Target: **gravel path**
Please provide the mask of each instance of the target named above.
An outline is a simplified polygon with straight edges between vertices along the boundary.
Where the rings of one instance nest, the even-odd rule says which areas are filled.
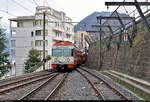
[[[75,71],[71,72],[63,85],[60,90],[59,90],[57,95],[55,95],[54,99],[51,100],[98,100],[98,97],[97,97],[95,92],[91,87],[82,76],[78,72],[74,70]]]
[[[111,86],[118,89],[118,91],[119,91],[129,98],[131,100],[141,100],[133,94],[119,86],[113,82],[111,82],[113,81],[109,79],[103,75],[94,70],[88,69],[84,67],[81,67],[93,73],[99,77],[104,79],[104,80],[110,84],[111,84]]]

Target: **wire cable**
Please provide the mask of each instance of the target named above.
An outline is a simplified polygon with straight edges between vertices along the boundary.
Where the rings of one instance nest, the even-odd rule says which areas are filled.
[[[35,12],[33,12],[29,9],[25,7],[21,4],[15,1],[15,0],[11,0],[18,5],[23,8],[27,11],[33,13]]]
[[[37,6],[39,6],[35,0],[33,0],[34,4]]]
[[[48,23],[78,23],[87,25],[88,24],[95,24],[97,22],[73,22],[61,21],[51,21],[48,16],[49,15],[46,15],[48,20],[49,20]]]
[[[17,17],[17,16],[13,14],[8,12],[9,11],[0,10],[0,11],[5,13],[9,15]]]

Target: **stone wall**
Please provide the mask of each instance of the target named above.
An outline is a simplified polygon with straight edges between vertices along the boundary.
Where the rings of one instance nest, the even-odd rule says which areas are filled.
[[[137,26],[138,29],[137,30],[136,36],[133,41],[133,45],[130,49],[129,42],[125,42],[122,40],[119,50],[117,47],[115,43],[111,42],[111,46],[110,50],[102,50],[102,60],[100,61],[98,48],[99,44],[97,40],[97,42],[90,45],[89,48],[89,53],[86,65],[90,68],[103,71],[104,70],[113,70],[130,75],[131,76],[143,79],[149,81],[150,81],[150,35],[144,27],[143,23],[141,21]],[[100,68],[99,63],[102,63],[102,65]]]

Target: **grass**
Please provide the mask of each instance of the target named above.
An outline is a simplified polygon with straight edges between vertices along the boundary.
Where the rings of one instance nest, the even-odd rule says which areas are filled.
[[[139,33],[138,34],[133,41],[133,48],[137,47],[138,48],[142,46],[142,43],[141,43],[143,39],[144,34],[141,32]]]
[[[127,87],[129,86],[121,82],[122,81],[118,78],[115,78],[111,75],[107,73],[103,72],[101,73],[107,76],[114,82],[119,84],[125,88],[131,91],[139,97],[143,99],[145,102],[147,100],[146,97],[138,93],[133,89],[129,87]]]

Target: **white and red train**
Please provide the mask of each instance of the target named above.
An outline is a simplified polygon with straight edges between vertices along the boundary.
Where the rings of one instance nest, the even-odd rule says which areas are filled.
[[[71,43],[67,42],[61,42],[53,44],[52,51],[52,68],[59,69],[74,69],[77,65],[81,65],[79,64],[85,63],[87,56],[88,55],[84,52],[86,51],[82,51],[76,47],[76,46]]]

